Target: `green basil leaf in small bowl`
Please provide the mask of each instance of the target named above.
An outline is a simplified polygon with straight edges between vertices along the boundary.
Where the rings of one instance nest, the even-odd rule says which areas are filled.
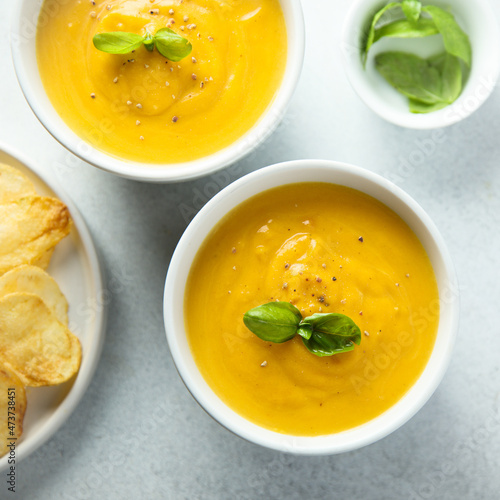
[[[375,28],[377,24],[384,15],[394,9],[401,9],[401,4],[398,2],[390,2],[376,13],[373,18],[369,28],[368,34],[365,45],[364,56],[364,60],[366,64],[367,57],[368,53],[373,43],[375,43],[374,39],[375,37]]]
[[[415,23],[418,21],[421,13],[422,6],[420,0],[403,0],[402,5],[402,9],[408,21]]]
[[[444,45],[447,52],[459,58],[470,68],[472,59],[472,50],[469,38],[465,32],[460,27],[452,14],[436,6],[429,5],[423,7],[422,11],[430,15],[443,39]]]
[[[414,99],[426,104],[433,104],[446,102],[442,94],[442,83],[441,76],[438,70],[425,59],[423,59],[413,54],[401,52],[385,52],[376,56],[375,60],[376,68],[390,84],[403,94],[412,99]]]
[[[406,19],[399,20],[386,24],[375,30],[374,39],[373,44],[384,37],[403,38],[421,38],[438,34],[439,32],[433,20],[428,18],[421,18],[416,22],[411,22]]]

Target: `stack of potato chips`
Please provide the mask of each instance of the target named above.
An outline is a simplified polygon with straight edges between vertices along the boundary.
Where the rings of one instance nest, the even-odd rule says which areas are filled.
[[[13,437],[19,438],[22,433],[24,416],[27,404],[25,387],[35,387],[60,384],[68,380],[78,372],[81,360],[81,346],[79,340],[68,328],[68,304],[57,283],[46,272],[55,247],[71,231],[72,221],[67,207],[59,199],[37,195],[33,183],[19,171],[9,166],[0,164],[0,457],[8,452],[7,441]],[[7,395],[15,393],[14,404],[9,404]]]

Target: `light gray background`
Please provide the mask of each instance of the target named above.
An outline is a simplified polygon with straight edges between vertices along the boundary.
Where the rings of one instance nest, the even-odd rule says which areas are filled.
[[[7,495],[5,477],[0,480],[0,498],[41,499],[331,499],[494,499],[500,496],[500,370],[499,286],[500,240],[499,87],[481,109],[465,121],[442,131],[437,142],[431,133],[402,129],[387,123],[368,110],[351,89],[341,67],[339,35],[350,0],[304,0],[307,46],[303,75],[282,126],[253,156],[214,176],[180,184],[150,185],[117,178],[75,159],[46,132],[29,109],[18,86],[11,61],[8,37],[12,1],[0,0],[0,138],[52,170],[82,212],[102,254],[102,263],[109,277],[108,288],[113,294],[109,309],[109,322],[102,358],[90,388],[63,428],[46,444],[18,466],[18,493]],[[449,245],[460,278],[462,307],[459,337],[449,371],[432,399],[409,423],[382,441],[353,453],[321,458],[288,456],[250,444],[226,431],[204,413],[183,386],[170,357],[162,322],[162,292],[169,260],[189,218],[183,214],[199,209],[217,190],[243,174],[276,162],[301,158],[322,158],[349,162],[388,176],[415,198],[433,218]],[[500,3],[492,4],[500,20]]]

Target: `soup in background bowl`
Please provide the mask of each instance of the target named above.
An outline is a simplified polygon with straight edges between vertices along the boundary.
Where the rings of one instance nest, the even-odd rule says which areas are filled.
[[[165,287],[164,312],[167,337],[176,366],[188,389],[208,413],[233,432],[256,443],[279,450],[305,454],[326,454],[351,450],[378,440],[406,422],[430,397],[445,372],[456,333],[458,309],[457,284],[450,257],[435,226],[419,205],[393,184],[368,171],[334,162],[305,160],[280,164],[252,173],[224,189],[201,210],[181,239],[170,264]],[[341,313],[351,318],[361,330],[361,341],[350,351],[320,358],[308,351],[299,336],[280,344],[261,340],[243,325],[243,314],[254,307],[275,301],[292,303],[305,318],[315,313]]]
[[[253,0],[242,2],[231,0],[150,1],[146,0],[46,0],[37,2],[21,1],[16,9],[12,35],[12,50],[17,75],[28,102],[39,119],[52,135],[71,151],[90,163],[123,176],[148,181],[171,181],[196,177],[223,167],[245,155],[263,141],[277,125],[284,113],[300,74],[304,48],[304,35],[302,14],[298,0]],[[190,42],[192,52],[178,61],[167,59],[155,48],[148,50],[143,44],[130,53],[112,54],[97,50],[92,41],[95,34],[122,32],[138,35],[154,34],[166,27]]]

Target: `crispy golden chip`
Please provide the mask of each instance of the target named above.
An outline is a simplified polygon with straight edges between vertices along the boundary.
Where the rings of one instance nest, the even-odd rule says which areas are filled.
[[[23,422],[27,404],[26,394],[24,386],[19,378],[16,374],[0,363],[0,457],[7,453],[17,445],[15,438],[19,438],[22,434],[23,430]]]
[[[44,253],[51,249],[70,232],[71,220],[67,207],[58,199],[47,197],[29,196],[7,204],[0,205],[0,275],[17,266],[24,264],[32,264],[43,257]]]
[[[14,293],[0,298],[0,360],[9,368],[15,371],[25,385],[33,387],[58,384],[66,381],[78,372],[81,360],[81,346],[79,340],[67,327],[57,320],[56,316],[37,295],[25,293]]]
[[[10,166],[4,164],[0,164],[0,204],[4,204],[28,196],[35,195],[36,193],[33,183],[23,174],[18,170]]]
[[[32,262],[32,265],[39,267],[45,270],[47,269],[50,263],[55,247],[52,248],[46,251],[37,259]]]
[[[43,270],[35,266],[23,265],[15,268],[9,271],[0,277],[0,298],[11,293],[20,292],[30,293],[39,296],[52,311],[61,323],[68,326],[68,304],[56,281]]]

